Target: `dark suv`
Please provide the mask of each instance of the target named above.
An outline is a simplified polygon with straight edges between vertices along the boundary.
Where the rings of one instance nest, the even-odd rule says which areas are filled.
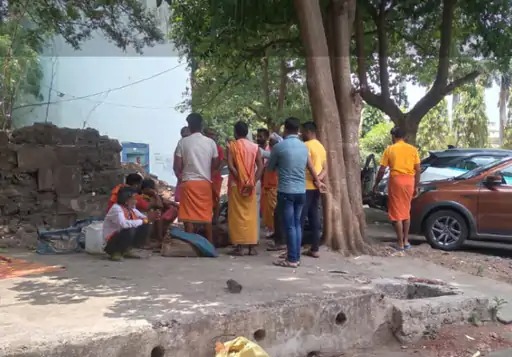
[[[431,151],[428,157],[421,161],[421,165],[422,173],[421,182],[433,181],[452,178],[479,167],[484,166],[501,159],[508,157],[512,157],[512,150],[494,149],[459,149],[455,148],[442,151]],[[370,207],[385,210],[387,210],[387,194],[388,178],[386,175],[379,185],[376,194],[367,202]]]

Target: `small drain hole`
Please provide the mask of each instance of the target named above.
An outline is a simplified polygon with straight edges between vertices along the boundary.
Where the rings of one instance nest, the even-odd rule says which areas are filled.
[[[253,335],[254,339],[254,340],[258,341],[258,342],[263,340],[266,336],[266,331],[263,329],[259,329],[255,331]]]
[[[339,312],[336,316],[335,323],[340,326],[343,326],[347,321],[347,317],[344,312]]]
[[[165,349],[161,346],[157,346],[153,348],[151,352],[151,357],[164,357],[165,355]]]

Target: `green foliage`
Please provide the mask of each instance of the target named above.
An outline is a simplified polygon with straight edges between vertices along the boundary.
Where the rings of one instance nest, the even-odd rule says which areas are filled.
[[[61,35],[69,44],[78,49],[83,41],[90,38],[95,31],[100,31],[118,47],[124,49],[132,47],[140,53],[144,46],[153,44],[164,39],[163,33],[159,30],[156,16],[147,10],[143,2],[138,0],[77,0],[73,1],[49,0],[35,0],[31,1],[15,0],[9,2],[8,17],[14,16],[30,20],[30,35],[35,43],[41,44],[49,34]]]
[[[417,144],[420,150],[420,154],[422,157],[432,150],[442,150],[446,149],[449,142],[448,134],[450,130],[447,103],[446,98],[437,105],[437,106],[430,110],[423,120],[420,123],[417,136]]]
[[[363,107],[361,115],[362,115],[361,124],[361,130],[360,134],[361,138],[365,136],[372,128],[378,124],[383,123],[386,121],[383,113],[379,110],[365,103]]]
[[[179,106],[182,111],[188,111],[193,110],[201,113],[211,126],[215,128],[223,137],[231,137],[233,124],[240,119],[249,122],[252,128],[261,127],[267,127],[277,130],[284,117],[293,116],[306,120],[311,120],[311,113],[308,95],[302,71],[291,68],[293,64],[285,62],[287,69],[283,74],[281,66],[283,60],[277,57],[269,57],[267,67],[260,63],[252,65],[248,65],[233,72],[221,64],[215,65],[209,62],[203,61],[201,66],[196,70],[194,78],[194,92],[191,101],[186,101]],[[286,86],[281,106],[279,102],[281,81],[284,74],[286,81]],[[268,82],[265,78],[264,67],[268,69]]]
[[[264,1],[242,0],[172,0],[171,4],[173,28],[171,32],[171,38],[183,55],[187,58],[193,70],[205,66],[214,78],[224,78],[221,84],[244,81],[247,71],[252,74],[265,56],[284,57],[291,60],[303,57],[303,50],[292,0],[268,0]],[[437,76],[439,61],[439,50],[444,30],[440,27],[442,16],[443,2],[439,0],[413,0],[393,3],[386,9],[385,34],[387,41],[386,61],[389,67],[390,99],[400,107],[407,106],[403,93],[403,83],[407,82],[427,86],[431,86]],[[495,68],[499,68],[512,57],[512,30],[508,19],[512,18],[512,8],[507,0],[487,2],[479,0],[469,0],[464,2],[456,2],[452,24],[453,34],[450,49],[449,81],[459,79],[476,70],[481,70],[483,63],[491,62]],[[370,0],[357,1],[363,20],[365,60],[370,89],[381,85],[379,62],[377,27],[378,4]],[[328,14],[330,1],[321,1],[324,14]],[[221,68],[225,75],[219,77],[216,72]],[[215,92],[203,86],[202,92]],[[245,92],[247,88],[237,88],[238,93]],[[369,128],[366,124],[363,129],[363,136]],[[302,62],[295,66],[304,69]]]
[[[484,98],[484,90],[483,86],[477,85],[469,85],[462,88],[460,94],[460,101],[454,110],[453,125],[453,129],[456,140],[455,144],[457,147],[480,148],[488,147],[488,119],[486,113],[486,108]]]
[[[37,43],[32,41],[32,36],[30,31],[22,25],[22,21],[15,18],[5,19],[0,25],[0,74],[1,78],[0,85],[0,128],[3,129],[10,127],[13,106],[25,100],[29,97],[40,98],[40,83],[42,76],[42,72],[40,67],[38,49]]]
[[[364,160],[368,155],[373,154],[375,155],[377,161],[380,161],[380,158],[386,148],[392,143],[391,138],[390,131],[394,125],[390,122],[383,122],[374,126],[360,141],[360,145],[361,159]]]

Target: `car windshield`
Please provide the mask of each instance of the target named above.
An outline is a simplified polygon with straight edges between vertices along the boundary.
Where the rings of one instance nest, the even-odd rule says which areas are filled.
[[[503,161],[503,159],[497,159],[486,165],[482,166],[481,166],[456,177],[455,180],[465,180],[473,178],[490,169],[497,165]]]

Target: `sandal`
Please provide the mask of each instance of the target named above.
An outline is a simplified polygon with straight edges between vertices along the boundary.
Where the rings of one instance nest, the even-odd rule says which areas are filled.
[[[309,250],[305,252],[304,251],[303,255],[314,258],[320,258],[320,256],[318,252],[314,252],[310,250]]]
[[[280,260],[273,262],[273,265],[281,267],[289,268],[293,268],[294,269],[298,268],[299,264],[297,263],[293,263],[286,260]]]
[[[258,254],[257,250],[256,249],[251,247],[250,249],[249,247],[248,254],[246,255],[251,256],[257,256]]]
[[[267,251],[272,251],[270,252],[278,251],[282,251],[287,249],[287,246],[285,245],[269,245],[271,246],[267,247]]]
[[[235,256],[243,256],[245,255],[242,249],[240,248],[236,248],[234,249],[229,252],[228,251],[228,255]]]
[[[412,247],[410,243],[409,243],[404,246],[404,250],[408,250],[412,249]]]

